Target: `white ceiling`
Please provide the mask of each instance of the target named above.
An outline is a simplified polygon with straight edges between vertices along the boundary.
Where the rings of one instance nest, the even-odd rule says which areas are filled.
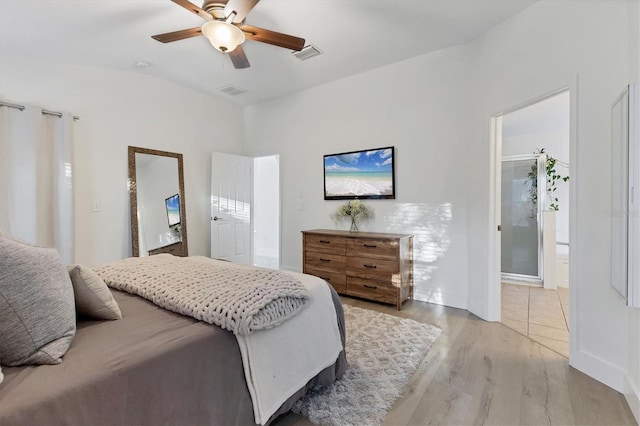
[[[243,46],[251,65],[249,69],[235,70],[227,57],[213,48],[203,36],[164,44],[151,39],[151,35],[199,26],[205,21],[168,0],[0,0],[0,54],[10,56],[26,56],[59,63],[68,63],[148,74],[244,105],[250,105],[436,50],[470,41],[506,19],[532,4],[532,0],[263,0],[247,15],[247,24],[301,37],[325,53],[302,62],[294,57],[289,50],[249,40]],[[218,90],[228,84],[248,92],[235,97],[222,93]],[[140,60],[151,65],[142,69],[135,65]]]

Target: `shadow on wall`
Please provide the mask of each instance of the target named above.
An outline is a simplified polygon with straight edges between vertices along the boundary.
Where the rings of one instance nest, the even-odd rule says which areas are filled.
[[[382,223],[388,224],[386,232],[413,234],[414,238],[413,246],[414,254],[414,288],[415,298],[421,300],[428,300],[434,303],[441,302],[440,289],[436,288],[430,289],[427,283],[438,267],[436,262],[447,252],[450,245],[449,230],[450,223],[453,217],[451,202],[438,205],[430,205],[419,203],[398,203],[393,211],[386,214]]]

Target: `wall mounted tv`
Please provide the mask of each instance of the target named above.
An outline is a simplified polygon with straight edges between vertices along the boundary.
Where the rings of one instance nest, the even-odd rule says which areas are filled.
[[[394,147],[385,147],[358,151],[354,151],[336,154],[324,155],[324,200],[363,199],[395,199],[394,162]]]
[[[169,227],[180,224],[181,220],[180,215],[180,202],[179,193],[165,199],[165,203],[168,221]]]

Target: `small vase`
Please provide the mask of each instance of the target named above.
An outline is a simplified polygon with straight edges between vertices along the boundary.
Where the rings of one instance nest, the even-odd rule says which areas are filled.
[[[355,219],[353,218],[351,218],[351,222],[350,231],[352,232],[356,232],[358,231],[358,227]]]

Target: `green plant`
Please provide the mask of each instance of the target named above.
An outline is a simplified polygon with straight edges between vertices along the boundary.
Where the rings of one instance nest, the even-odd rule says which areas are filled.
[[[339,207],[336,213],[336,218],[341,219],[349,219],[351,223],[350,231],[358,231],[357,221],[364,219],[370,219],[374,217],[374,210],[364,204],[359,200],[353,200]]]
[[[558,211],[559,209],[558,199],[555,193],[557,189],[557,183],[560,181],[566,182],[569,180],[569,176],[562,176],[556,169],[557,159],[546,153],[545,148],[541,148],[534,151],[534,154],[546,154],[546,163],[545,168],[547,179],[547,185],[546,189],[550,202],[548,206],[549,210]],[[530,199],[534,207],[532,212],[535,212],[535,207],[538,201],[538,187],[537,182],[538,170],[537,161],[533,163],[527,176],[531,182],[531,186],[529,190]]]

